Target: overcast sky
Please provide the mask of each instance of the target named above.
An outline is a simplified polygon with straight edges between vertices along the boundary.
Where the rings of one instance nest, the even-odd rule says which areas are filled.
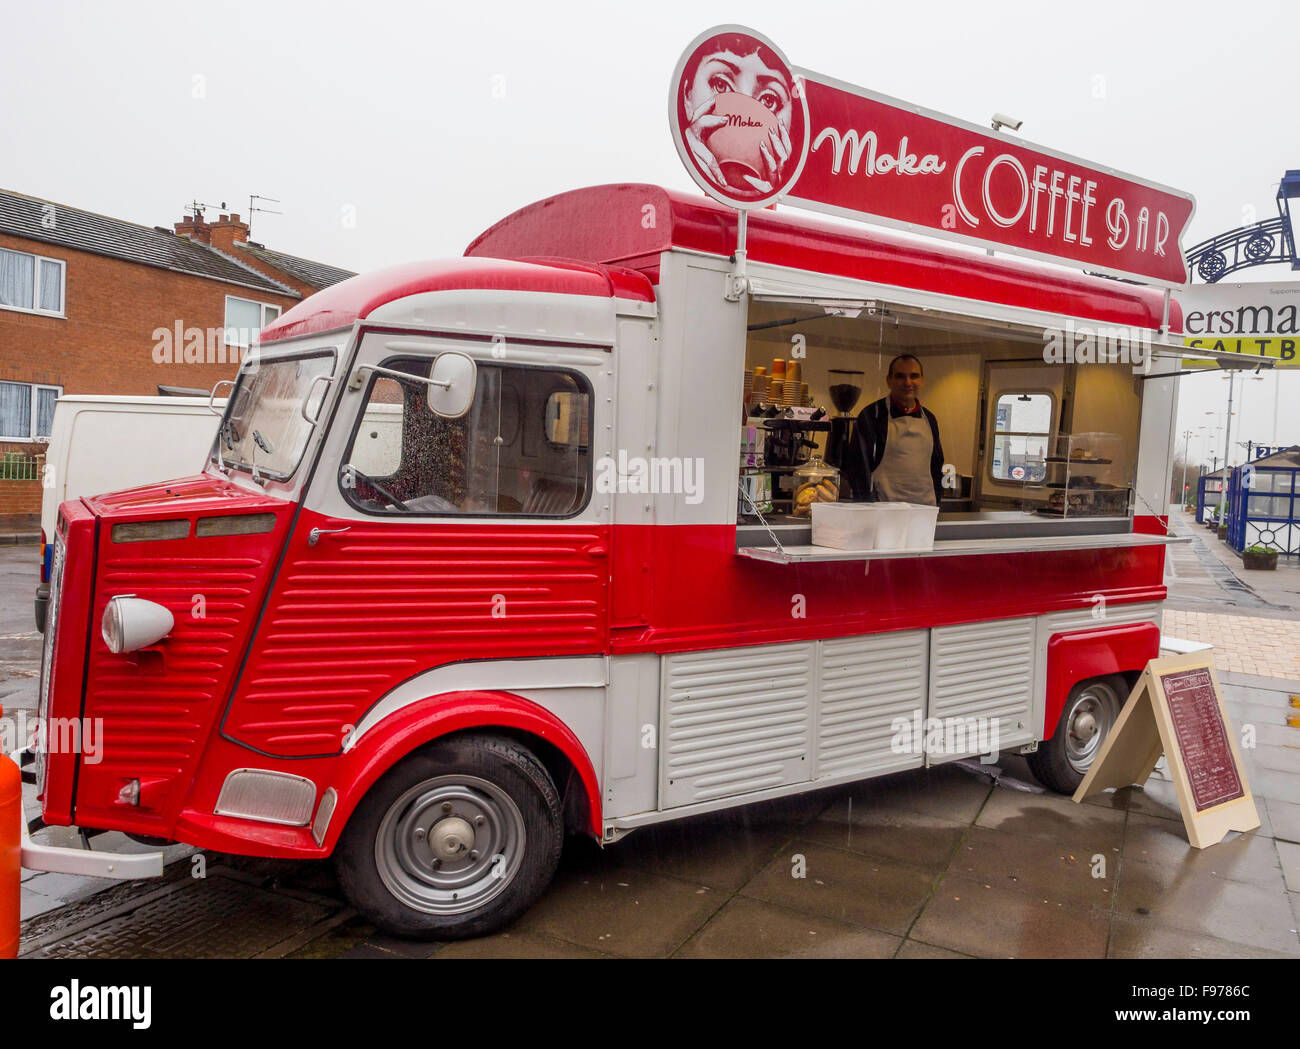
[[[149,225],[171,225],[192,199],[246,213],[250,193],[279,198],[282,215],[255,215],[253,238],[275,248],[359,271],[413,258],[458,255],[476,234],[522,204],[585,184],[635,180],[693,189],[673,147],[666,120],[668,83],[675,61],[695,34],[717,23],[742,22],[772,38],[794,64],[983,125],[996,110],[1024,119],[1023,138],[1190,192],[1198,208],[1182,247],[1273,213],[1277,181],[1287,167],[1300,168],[1300,124],[1293,108],[1299,9],[1284,2],[911,3],[665,2],[647,4],[431,3],[77,3],[6,4],[4,62],[0,66],[0,187]],[[1180,429],[1210,421],[1203,413],[1225,400],[1226,382],[1211,374],[1184,383]],[[1242,439],[1271,440],[1274,379],[1249,383]],[[1280,440],[1300,443],[1300,370],[1283,377]],[[1233,277],[1239,280],[1290,280],[1289,269],[1274,265]]]

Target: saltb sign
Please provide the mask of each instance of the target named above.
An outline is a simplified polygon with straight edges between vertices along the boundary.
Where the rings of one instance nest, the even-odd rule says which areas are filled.
[[[870,221],[1170,287],[1184,286],[1189,278],[1179,241],[1196,207],[1191,195],[1015,139],[788,64],[774,44],[743,26],[721,26],[700,35],[677,64],[670,103],[670,121],[678,150],[692,177],[709,195],[738,208],[760,207],[779,199],[814,210]]]

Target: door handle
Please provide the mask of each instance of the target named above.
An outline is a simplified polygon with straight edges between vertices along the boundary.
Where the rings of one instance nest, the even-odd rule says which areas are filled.
[[[350,530],[350,526],[334,529],[324,529],[317,527],[313,527],[309,533],[307,542],[309,546],[314,547],[319,542],[321,535],[332,534],[337,534]]]

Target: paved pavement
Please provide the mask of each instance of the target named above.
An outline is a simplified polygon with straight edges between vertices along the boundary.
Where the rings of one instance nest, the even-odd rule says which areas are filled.
[[[1166,582],[1170,591],[1164,615],[1163,631],[1170,636],[1213,644],[1215,665],[1220,670],[1300,682],[1300,557],[1280,558],[1276,571],[1248,571],[1243,568],[1241,557],[1211,531],[1195,524],[1194,515],[1174,513],[1174,529],[1192,542],[1168,547]]]
[[[555,883],[532,909],[503,934],[461,943],[408,943],[380,934],[346,907],[328,865],[211,857],[202,880],[185,864],[174,864],[165,883],[122,886],[24,923],[22,951],[36,957],[900,957],[1300,957],[1297,929],[1300,865],[1300,840],[1300,803],[1260,802],[1262,828],[1203,851],[1189,849],[1168,780],[1100,797],[1080,807],[1063,797],[998,786],[963,768],[947,766],[637,832],[605,851],[582,839],[569,841]],[[1006,776],[1028,777],[1021,761],[1007,762]]]
[[[996,783],[985,771],[948,765],[638,831],[607,850],[579,838],[568,842],[556,880],[542,899],[505,933],[464,943],[408,943],[380,934],[347,906],[328,863],[288,863],[176,850],[161,881],[109,885],[60,875],[30,874],[23,883],[23,954],[44,957],[797,957],[1300,957],[1300,682],[1287,632],[1300,616],[1300,593],[1289,590],[1294,574],[1259,583],[1216,552],[1208,531],[1204,543],[1173,548],[1166,632],[1222,645],[1222,678],[1233,723],[1254,730],[1255,746],[1242,751],[1262,827],[1200,852],[1188,846],[1170,782],[1159,769],[1145,787],[1108,793],[1081,806],[1036,788],[1022,758],[1003,756]],[[0,703],[33,707],[39,637],[30,626],[33,551],[22,547],[0,556]]]

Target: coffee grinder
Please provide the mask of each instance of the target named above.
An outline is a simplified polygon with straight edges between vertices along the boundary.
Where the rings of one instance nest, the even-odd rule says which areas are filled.
[[[830,465],[843,470],[846,453],[852,446],[856,421],[852,413],[861,396],[865,373],[861,371],[841,370],[830,370],[828,374],[830,399],[838,415],[832,419],[825,460]]]

